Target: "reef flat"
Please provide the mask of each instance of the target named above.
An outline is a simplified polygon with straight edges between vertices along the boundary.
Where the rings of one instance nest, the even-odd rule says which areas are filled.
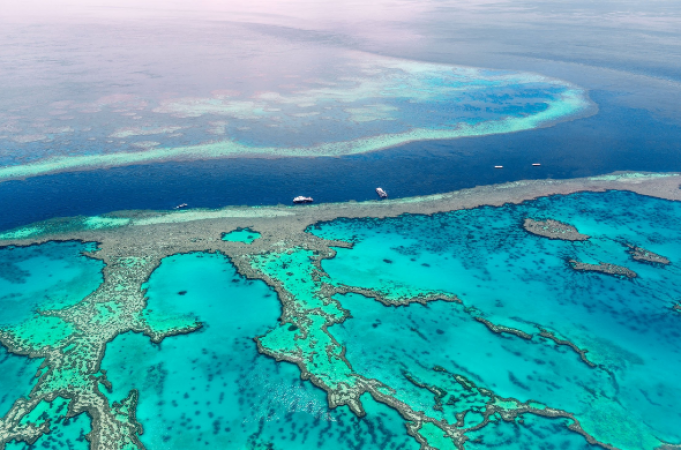
[[[0,155],[0,182],[58,172],[176,160],[195,160],[236,157],[298,157],[351,155],[387,149],[410,142],[461,138],[529,130],[592,115],[597,109],[585,90],[566,82],[532,73],[501,71],[412,61],[353,52],[340,52],[324,81],[291,74],[287,84],[278,83],[263,91],[263,87],[253,90],[245,83],[239,86],[240,92],[220,85],[207,96],[159,98],[117,94],[82,102],[62,101],[60,115],[68,112],[74,126],[49,127],[36,125],[34,119],[46,111],[26,111],[25,115],[14,116],[6,126],[7,151]],[[95,136],[91,123],[97,123]]]
[[[586,272],[596,272],[614,276],[630,278],[636,278],[638,275],[633,271],[625,267],[610,263],[600,262],[598,264],[586,263],[574,260],[570,260],[569,262],[574,270]]]
[[[281,305],[281,316],[266,333],[254,337],[258,352],[280,362],[296,364],[301,376],[325,392],[329,408],[347,407],[358,416],[367,415],[366,396],[400,414],[408,433],[422,449],[464,448],[472,435],[495,422],[518,422],[525,415],[561,420],[567,429],[604,448],[655,448],[674,440],[674,432],[665,429],[657,435],[634,419],[631,432],[621,433],[604,427],[568,395],[559,398],[550,388],[537,399],[516,380],[514,387],[466,373],[466,360],[435,360],[406,369],[396,366],[397,374],[384,372],[394,365],[368,361],[359,356],[352,327],[363,322],[366,308],[379,317],[407,312],[413,315],[439,311],[436,315],[463,321],[488,333],[494,339],[538,354],[533,360],[551,357],[563,358],[562,347],[575,359],[574,373],[610,381],[615,369],[607,345],[593,339],[586,345],[542,322],[549,319],[506,320],[483,310],[467,296],[469,289],[405,283],[403,275],[391,280],[390,269],[417,258],[407,239],[390,239],[395,255],[380,258],[382,270],[363,270],[371,279],[351,279],[337,275],[334,265],[345,261],[347,252],[361,250],[362,240],[357,230],[329,227],[340,218],[365,220],[351,222],[368,230],[378,227],[386,220],[431,220],[446,225],[446,220],[490,206],[490,212],[546,196],[565,196],[579,192],[627,191],[653,198],[681,201],[681,175],[623,173],[586,179],[527,181],[470,189],[441,195],[376,202],[312,205],[299,207],[233,208],[166,212],[130,211],[89,218],[56,219],[0,234],[3,247],[36,246],[52,241],[97,242],[84,256],[103,263],[103,282],[80,302],[57,309],[38,310],[33,318],[17,326],[0,328],[0,342],[13,354],[44,360],[28,395],[17,400],[0,422],[0,442],[36,442],[52,428],[51,421],[31,413],[58,399],[66,399],[65,418],[87,414],[92,421],[88,439],[94,449],[142,448],[146,424],[140,422],[135,412],[145,390],[136,388],[114,397],[118,383],[102,365],[106,350],[117,337],[129,332],[143,334],[156,344],[174,335],[192,334],[207,324],[187,314],[166,314],[160,319],[147,299],[150,280],[165,258],[180,254],[207,253],[226,255],[241,276],[262,282],[275,291]],[[430,342],[412,355],[436,344],[429,336],[441,336],[449,331],[430,326],[405,325],[417,341]],[[532,239],[555,245],[581,259],[582,243],[543,240],[527,235]],[[386,343],[386,338],[366,341],[359,355],[373,355],[366,345]],[[520,220],[497,226],[509,233],[523,224]],[[236,230],[249,230],[244,239],[224,240]],[[361,325],[361,333],[382,328],[373,318],[375,326]],[[358,299],[378,306],[353,307]],[[464,235],[458,240],[477,242],[475,235]],[[389,349],[382,347],[375,357],[382,358]],[[424,269],[432,266],[431,262],[419,263]],[[603,402],[611,398],[603,394],[597,398]],[[363,260],[346,262],[357,267]]]
[[[128,239],[122,236],[133,235],[138,232],[147,237],[151,231],[161,231],[181,225],[183,233],[190,232],[193,224],[197,228],[206,227],[206,233],[210,233],[213,228],[220,228],[220,234],[247,228],[259,232],[263,229],[273,230],[279,228],[282,236],[316,223],[342,218],[378,218],[395,217],[402,214],[430,214],[476,208],[482,206],[501,206],[508,203],[515,204],[540,197],[554,195],[566,195],[578,192],[604,192],[608,190],[624,190],[647,196],[677,201],[681,200],[681,175],[676,173],[648,173],[618,172],[613,174],[584,178],[561,180],[526,180],[419,197],[413,197],[380,201],[333,203],[300,206],[252,207],[230,207],[210,210],[194,209],[175,211],[120,211],[101,216],[56,219],[37,223],[0,233],[3,246],[36,244],[56,240],[79,240],[100,242],[100,238]],[[187,244],[175,238],[168,241],[181,253],[186,245],[189,251],[202,246]],[[257,243],[250,248],[258,248]]]
[[[629,253],[635,261],[642,261],[650,263],[666,265],[670,264],[669,259],[655,253],[647,250],[643,248],[628,244],[626,244],[629,249]]]
[[[575,227],[552,219],[542,220],[535,220],[528,217],[523,223],[524,230],[534,234],[552,239],[560,239],[570,241],[584,241],[589,239],[589,236],[579,233]]]

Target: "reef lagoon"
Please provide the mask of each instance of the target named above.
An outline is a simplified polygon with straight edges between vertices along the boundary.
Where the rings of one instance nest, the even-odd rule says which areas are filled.
[[[433,450],[681,450],[680,326],[681,322],[681,68],[681,6],[671,2],[412,1],[207,1],[165,0],[97,2],[24,0],[3,5],[0,27],[0,450],[358,449]],[[296,196],[314,197],[313,204],[291,205]],[[379,185],[390,197],[378,201]]]
[[[55,273],[63,284],[76,277],[93,280],[69,297],[34,299],[32,309],[12,312],[0,330],[2,365],[16,382],[0,391],[5,414],[0,424],[0,440],[10,448],[185,448],[198,445],[250,448],[470,448],[662,449],[678,446],[681,394],[673,375],[681,369],[678,346],[681,292],[680,175],[623,173],[575,180],[510,183],[426,197],[348,204],[162,212],[123,212],[101,217],[52,220],[4,233],[0,258],[15,276],[4,278],[1,294],[9,297],[30,276],[41,289],[48,289]]]
[[[436,366],[445,367],[507,398],[530,399],[576,413],[584,429],[618,448],[655,448],[656,439],[680,443],[678,404],[681,392],[671,374],[681,370],[681,354],[676,343],[679,337],[679,317],[672,309],[675,299],[681,299],[681,274],[675,266],[633,261],[624,244],[635,243],[673,260],[681,256],[681,243],[676,224],[681,213],[681,204],[642,197],[636,194],[614,191],[603,194],[588,193],[544,198],[519,205],[479,209],[429,216],[408,216],[383,220],[340,220],[323,225],[312,232],[326,239],[347,239],[355,243],[352,249],[339,249],[336,257],[323,262],[322,267],[334,282],[388,291],[413,287],[456,293],[463,303],[458,309],[444,302],[390,309],[355,295],[339,301],[354,317],[340,325],[336,336],[347,348],[346,355],[356,371],[381,380],[426,406],[429,395],[412,385],[404,373],[410,373],[423,384],[439,386],[447,392],[453,389],[445,377],[431,369]],[[577,242],[533,236],[517,225],[526,217],[548,217],[568,223],[590,236],[587,241]],[[637,278],[578,272],[568,263],[570,259],[593,263],[608,262],[635,270]],[[507,335],[506,339],[493,335],[485,324],[471,320],[471,316],[533,335],[532,339]],[[567,345],[559,346],[542,332],[567,340],[585,353],[583,358]]]

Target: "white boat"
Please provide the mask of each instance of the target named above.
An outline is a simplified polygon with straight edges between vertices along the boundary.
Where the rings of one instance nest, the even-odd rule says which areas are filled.
[[[388,196],[388,195],[381,187],[377,187],[376,190],[376,191],[380,198],[387,198]]]
[[[538,163],[533,163],[532,166],[539,166],[542,164]]]
[[[176,209],[180,209],[184,208],[188,206],[189,205],[185,203],[181,203],[183,204],[178,205],[175,207],[173,208]]]
[[[313,198],[309,197],[302,196],[298,196],[293,199],[294,204],[295,203],[309,203],[313,202]]]
[[[496,169],[501,169],[504,167],[501,165],[497,165],[493,167]]]

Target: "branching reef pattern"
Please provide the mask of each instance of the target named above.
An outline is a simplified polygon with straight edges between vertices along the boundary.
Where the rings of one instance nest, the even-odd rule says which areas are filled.
[[[101,217],[52,220],[1,234],[2,246],[28,246],[47,242],[74,240],[97,243],[97,248],[86,255],[104,263],[102,284],[78,304],[62,309],[42,310],[20,325],[0,329],[0,341],[11,353],[44,359],[35,385],[27,397],[18,399],[0,422],[0,447],[13,440],[34,443],[55,425],[31,414],[58,398],[68,404],[65,416],[72,417],[84,412],[90,417],[92,429],[88,436],[92,449],[125,449],[144,448],[139,438],[144,428],[134,414],[140,392],[133,390],[124,398],[108,398],[112,381],[100,367],[107,344],[120,334],[130,331],[146,334],[156,343],[176,334],[192,333],[204,325],[186,317],[151,320],[146,308],[145,283],[164,258],[176,254],[198,252],[227,254],[239,273],[248,278],[262,280],[276,291],[283,310],[278,323],[266,335],[254,336],[259,352],[276,360],[297,364],[302,377],[326,392],[330,408],[346,405],[359,416],[366,414],[360,397],[368,393],[375,400],[397,410],[405,421],[406,431],[425,449],[464,448],[469,432],[481,429],[494,420],[512,421],[525,414],[564,419],[569,429],[582,435],[590,443],[605,448],[615,448],[607,442],[600,442],[583,429],[576,415],[538,402],[501,397],[461,375],[436,366],[431,370],[457,388],[451,392],[419,380],[415,374],[405,373],[410,382],[431,392],[440,408],[448,404],[458,407],[455,420],[418,408],[387,383],[356,372],[346,356],[346,349],[334,335],[333,327],[350,317],[338,300],[339,295],[355,293],[393,308],[413,303],[446,302],[465,308],[456,293],[424,290],[396,285],[380,289],[348,286],[337,283],[322,269],[322,260],[334,258],[337,249],[353,247],[348,241],[326,240],[305,231],[313,224],[341,217],[392,217],[407,213],[427,214],[519,202],[547,195],[616,189],[681,201],[680,174],[637,174],[625,173],[591,179],[519,182],[427,197],[364,203],[316,205],[307,207],[228,208],[220,210],[193,210],[173,212],[128,212]],[[512,339],[532,339],[530,333],[496,324],[469,307],[467,313],[497,334],[507,335]],[[585,350],[542,329],[539,335],[575,351],[592,370],[601,370],[587,358]],[[259,235],[253,240],[223,240],[226,232],[247,229]]]

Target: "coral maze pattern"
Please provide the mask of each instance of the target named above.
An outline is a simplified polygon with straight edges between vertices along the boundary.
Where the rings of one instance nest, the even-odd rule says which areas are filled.
[[[380,219],[339,219],[299,229],[293,220],[281,227],[241,220],[258,239],[228,241],[212,226],[187,227],[181,237],[172,233],[174,223],[164,225],[170,243],[156,230],[122,227],[99,233],[98,246],[68,242],[4,249],[13,254],[63,246],[79,246],[79,263],[94,281],[102,270],[103,282],[80,302],[36,303],[37,312],[16,322],[5,317],[0,339],[11,355],[18,378],[36,370],[34,380],[17,399],[0,391],[5,409],[0,424],[0,440],[11,449],[38,442],[51,447],[67,441],[97,449],[154,447],[159,441],[173,448],[187,447],[176,435],[185,433],[208,445],[234,443],[229,436],[245,435],[240,445],[255,447],[309,445],[326,437],[331,448],[366,444],[364,433],[392,448],[452,449],[555,445],[571,448],[677,448],[680,392],[671,374],[681,371],[677,349],[679,316],[673,309],[681,294],[679,263],[681,256],[681,204],[622,191],[546,197],[516,205]],[[522,228],[527,217],[550,217],[589,236],[589,240],[575,241],[533,235]],[[636,268],[637,278],[573,270],[571,260]],[[667,265],[635,260],[627,251],[642,247],[669,261]],[[154,422],[153,410],[174,421],[175,430]],[[12,262],[14,278],[25,276],[30,266]],[[243,420],[262,402],[257,424]],[[297,429],[292,414],[305,418],[310,429]],[[294,363],[303,381],[292,385],[293,365],[273,362]],[[277,379],[288,379],[289,391],[277,391]],[[189,370],[172,364],[174,356],[186,359]],[[281,306],[278,324],[273,302],[273,290]],[[337,425],[355,433],[332,434]],[[77,230],[64,237],[94,236]],[[213,391],[212,381],[221,381],[222,391]],[[197,282],[175,282],[183,274]],[[400,428],[414,439],[401,440]],[[319,402],[323,390],[329,407]],[[145,235],[147,245],[134,245]],[[283,407],[280,399],[295,396]],[[321,390],[309,390],[307,380]],[[241,430],[231,428],[242,419]]]

